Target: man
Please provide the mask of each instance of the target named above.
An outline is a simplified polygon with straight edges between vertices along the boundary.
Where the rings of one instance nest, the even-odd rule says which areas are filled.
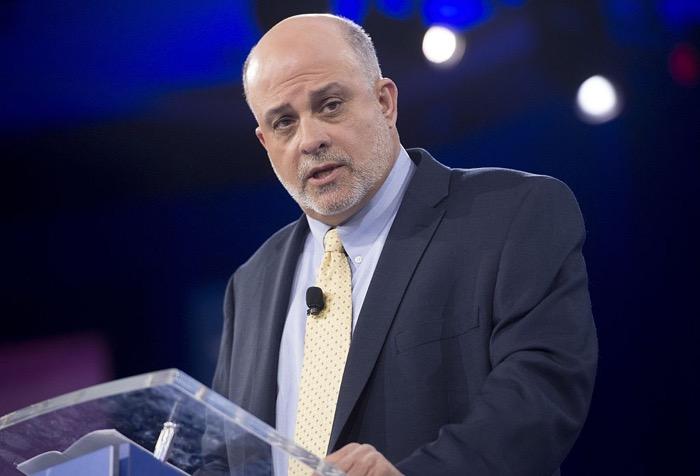
[[[396,129],[398,89],[392,80],[382,77],[370,39],[356,24],[327,14],[289,17],[269,30],[252,50],[244,68],[245,95],[257,122],[256,134],[282,184],[301,207],[305,216],[276,233],[232,276],[226,293],[224,331],[213,388],[318,454],[350,474],[414,474],[539,475],[556,473],[585,421],[594,381],[597,349],[582,254],[584,227],[576,201],[565,185],[551,178],[502,169],[450,170],[419,148],[405,152]],[[320,285],[327,301],[307,316],[306,289]],[[285,474],[288,462],[278,456],[273,463],[277,474]],[[290,475],[305,472],[290,462]]]

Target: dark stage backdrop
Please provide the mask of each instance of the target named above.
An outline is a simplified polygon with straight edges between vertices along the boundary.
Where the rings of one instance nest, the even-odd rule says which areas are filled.
[[[503,166],[552,175],[567,182],[579,199],[589,232],[585,251],[600,342],[599,374],[589,420],[563,468],[565,475],[698,473],[697,444],[700,439],[698,401],[697,235],[692,230],[698,217],[697,196],[700,118],[699,2],[688,0],[630,0],[551,2],[532,0],[406,0],[286,2],[168,1],[75,2],[10,0],[0,4],[0,128],[3,194],[2,320],[0,327],[0,414],[90,384],[162,368],[179,367],[205,383],[211,380],[221,322],[221,302],[227,277],[275,230],[301,214],[275,179],[253,133],[255,123],[243,100],[239,75],[247,51],[268,27],[291,13],[332,10],[357,20],[373,35],[384,70],[399,86],[399,129],[404,147],[425,147],[444,163],[457,167]],[[578,86],[594,74],[608,77],[617,89],[622,107],[619,116],[598,126],[582,121],[575,105]],[[428,25],[451,24],[465,39],[465,57],[450,67],[434,67],[423,56],[420,43]]]

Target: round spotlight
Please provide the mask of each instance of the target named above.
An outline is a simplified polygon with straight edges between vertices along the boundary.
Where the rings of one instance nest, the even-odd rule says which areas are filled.
[[[432,26],[425,33],[422,44],[422,49],[425,56],[432,63],[445,65],[454,63],[460,60],[464,49],[464,44],[460,37],[451,30],[442,26]]]
[[[600,124],[614,119],[619,113],[621,109],[621,101],[618,93],[613,85],[609,80],[602,76],[597,75],[588,79],[582,83],[578,90],[577,97],[577,103],[579,114],[582,120],[592,124]]]

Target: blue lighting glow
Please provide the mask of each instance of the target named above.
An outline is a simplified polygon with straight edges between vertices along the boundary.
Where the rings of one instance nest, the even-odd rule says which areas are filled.
[[[609,0],[601,4],[604,10],[604,20],[612,37],[618,42],[625,45],[635,45],[645,47],[650,47],[660,39],[654,38],[653,32],[659,30],[654,26],[655,20],[648,7],[636,0]]]
[[[612,0],[608,3],[607,7],[611,15],[615,15],[615,17],[624,18],[626,19],[643,16],[643,5],[640,5],[636,0]]]
[[[331,11],[336,14],[350,19],[359,24],[362,24],[367,14],[369,7],[369,0],[333,0],[331,3]]]
[[[473,26],[486,20],[491,13],[491,9],[489,4],[483,0],[426,0],[423,6],[423,12],[425,23],[429,25],[437,24],[451,26],[458,29],[465,29]]]
[[[209,0],[195,3],[154,0],[150,2],[126,0],[113,7],[89,0],[75,0],[68,5],[58,0],[27,0],[13,5],[12,26],[4,30],[0,52],[6,64],[12,65],[12,74],[5,75],[0,93],[0,127],[13,129],[48,124],[121,116],[147,106],[153,99],[181,89],[206,86],[238,80],[242,63],[249,49],[260,36],[251,5],[246,2],[231,2],[224,0]]]
[[[696,0],[661,0],[660,5],[661,12],[665,20],[670,27],[682,29],[695,25],[700,24],[700,1]]]
[[[415,3],[413,0],[377,0],[376,7],[381,12],[387,17],[400,20],[408,18],[413,14]]]

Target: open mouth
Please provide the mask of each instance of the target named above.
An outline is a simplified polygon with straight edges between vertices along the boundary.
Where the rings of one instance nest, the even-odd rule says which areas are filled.
[[[336,173],[342,166],[341,164],[327,164],[313,168],[307,176],[308,180],[314,183],[319,183],[329,181],[335,177]]]

